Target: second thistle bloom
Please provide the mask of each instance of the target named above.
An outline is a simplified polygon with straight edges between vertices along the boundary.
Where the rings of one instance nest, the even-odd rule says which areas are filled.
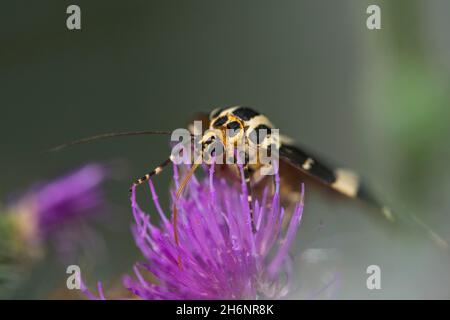
[[[161,208],[153,185],[150,180],[150,187],[153,200],[160,217],[159,226],[151,222],[149,216],[141,210],[136,201],[134,188],[132,192],[132,206],[135,222],[133,229],[135,240],[146,261],[135,266],[135,277],[126,276],[123,283],[131,292],[143,299],[274,299],[284,297],[288,294],[292,276],[292,265],[288,253],[297,233],[303,209],[303,203],[298,203],[292,214],[287,215],[280,204],[280,195],[278,191],[278,175],[275,176],[277,190],[271,195],[267,188],[259,201],[254,202],[254,213],[257,232],[253,233],[251,229],[250,210],[247,200],[248,191],[243,180],[239,189],[232,186],[223,179],[215,178],[212,165],[208,176],[200,181],[193,177],[186,190],[186,195],[177,200],[173,196],[179,215],[177,224],[179,245],[174,242],[174,224],[166,218]],[[288,219],[287,228],[282,227],[284,218]],[[145,272],[152,277],[149,281],[145,276]],[[175,176],[175,186],[178,187],[178,181]]]
[[[4,221],[3,225],[7,226],[14,237],[12,245],[17,247],[22,253],[33,257],[41,254],[41,246],[43,242],[52,239],[61,247],[70,245],[69,241],[70,235],[78,233],[77,228],[82,226],[84,219],[95,215],[100,212],[104,204],[103,194],[100,185],[105,181],[106,171],[103,166],[96,164],[89,164],[55,180],[35,186],[15,201],[9,204],[1,215],[0,220]]]

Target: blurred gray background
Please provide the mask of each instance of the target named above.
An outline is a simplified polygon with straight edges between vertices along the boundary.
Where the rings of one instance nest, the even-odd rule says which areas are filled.
[[[450,241],[450,183],[448,138],[450,133],[450,35],[450,1],[312,1],[208,1],[204,0],[176,1],[29,1],[15,0],[2,2],[0,17],[0,106],[1,176],[0,195],[5,198],[39,180],[56,176],[84,163],[118,161],[122,164],[108,187],[108,198],[113,208],[108,222],[97,230],[106,238],[107,254],[91,259],[88,281],[102,280],[107,288],[141,258],[128,230],[132,219],[127,192],[130,181],[151,169],[166,157],[170,151],[166,138],[157,136],[116,139],[72,148],[51,155],[42,152],[53,145],[102,132],[147,129],[169,130],[184,126],[193,112],[237,104],[250,105],[267,114],[282,131],[335,163],[357,169],[395,209],[415,213]],[[292,297],[302,298],[329,282],[326,277],[335,278],[333,293],[321,293],[317,298],[450,298],[450,254],[439,250],[422,235],[404,229],[394,230],[386,223],[373,218],[374,212],[352,202],[332,200],[312,190],[305,208],[303,223],[297,238],[298,292]],[[43,262],[15,296],[29,298],[60,297],[54,292],[65,284],[65,267]],[[322,248],[332,252],[318,267],[305,265],[300,255],[308,248]],[[66,9],[69,4],[78,4],[82,11],[82,31],[69,31],[66,27]],[[382,30],[371,31],[366,28],[366,9],[369,4],[379,4],[382,12]],[[380,265],[382,273],[382,290],[366,289],[366,267],[372,264]],[[157,178],[157,188],[166,206],[170,175],[169,171]]]

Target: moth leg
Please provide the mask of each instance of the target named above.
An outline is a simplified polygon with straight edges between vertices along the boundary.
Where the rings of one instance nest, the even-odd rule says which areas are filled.
[[[249,207],[251,222],[252,232],[256,234],[256,229],[254,219],[254,214],[252,190],[251,186],[250,175],[250,171],[247,163],[243,168],[244,175],[244,179],[246,184],[247,192],[247,199]]]
[[[132,190],[132,188],[136,187],[147,181],[154,175],[156,175],[160,173],[163,169],[165,167],[170,163],[172,162],[171,157],[170,157],[164,161],[153,170],[140,178],[134,181],[130,188],[130,193]]]

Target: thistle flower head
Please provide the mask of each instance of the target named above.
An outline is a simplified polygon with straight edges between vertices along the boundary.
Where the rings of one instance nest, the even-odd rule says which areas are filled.
[[[260,298],[271,299],[284,297],[288,293],[292,274],[292,262],[289,257],[288,252],[295,237],[301,218],[303,207],[302,203],[297,204],[293,213],[288,215],[280,205],[280,196],[278,190],[278,175],[275,176],[276,185],[275,192],[270,195],[267,187],[260,200],[254,202],[254,215],[257,229],[256,234],[252,232],[249,206],[247,200],[248,191],[243,179],[240,188],[230,186],[226,180],[215,177],[212,165],[208,176],[200,181],[193,177],[188,185],[185,195],[178,200],[172,192],[172,198],[178,209],[178,228],[179,246],[174,242],[174,224],[166,218],[161,208],[152,182],[149,183],[154,204],[160,217],[159,226],[150,221],[150,216],[143,212],[137,204],[134,189],[132,191],[131,203],[135,222],[133,229],[135,240],[146,261],[138,264],[134,268],[135,277],[127,276],[123,279],[125,287],[142,299],[255,299]],[[289,219],[287,227],[283,227],[283,218]],[[146,278],[144,272],[151,275],[152,279]],[[179,184],[175,173],[175,187]]]
[[[71,236],[66,227],[72,227],[74,222],[100,211],[100,207],[103,203],[103,197],[99,186],[104,181],[106,173],[103,166],[95,164],[89,164],[69,174],[52,181],[35,186],[7,207],[2,219],[7,219],[12,227],[17,242],[32,251],[39,247],[42,242],[63,232],[66,239]]]

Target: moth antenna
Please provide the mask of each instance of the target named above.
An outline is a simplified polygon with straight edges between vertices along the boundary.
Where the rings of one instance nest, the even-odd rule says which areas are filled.
[[[48,152],[53,152],[58,151],[67,147],[76,145],[81,144],[89,143],[94,141],[106,139],[116,137],[130,136],[145,135],[169,135],[172,133],[169,131],[147,130],[141,131],[134,131],[114,133],[106,133],[92,136],[73,141],[56,146],[48,150]]]

